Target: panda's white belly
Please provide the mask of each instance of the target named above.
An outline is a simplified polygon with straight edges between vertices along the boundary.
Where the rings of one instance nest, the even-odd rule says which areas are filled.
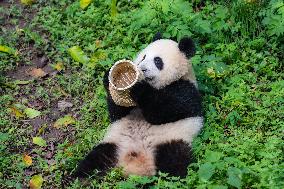
[[[146,122],[144,118],[139,109],[135,109],[127,116],[111,124],[102,142],[108,142],[115,143],[118,147],[118,166],[123,168],[123,170],[126,175],[130,174],[145,175],[152,175],[156,174],[156,169],[154,160],[154,156],[155,146],[162,143],[173,140],[183,140],[186,142],[191,143],[193,138],[200,130],[202,126],[203,119],[200,117],[188,118],[180,120],[175,122],[159,125],[153,125]]]

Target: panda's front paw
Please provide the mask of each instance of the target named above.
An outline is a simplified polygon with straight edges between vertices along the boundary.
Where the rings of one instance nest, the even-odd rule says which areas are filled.
[[[138,102],[140,98],[144,95],[148,93],[152,90],[152,87],[144,80],[141,81],[136,83],[130,90],[130,95],[132,99],[136,102]]]

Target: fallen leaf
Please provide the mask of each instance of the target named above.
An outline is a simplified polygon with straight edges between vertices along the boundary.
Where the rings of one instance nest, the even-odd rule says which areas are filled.
[[[63,109],[68,108],[73,106],[73,104],[69,102],[62,100],[63,101],[58,101],[58,107],[59,109]]]
[[[32,108],[26,108],[24,111],[25,114],[31,119],[32,119],[42,114],[41,113],[41,112]]]
[[[93,1],[91,0],[80,0],[80,6],[83,10],[84,9],[89,6],[89,4]]]
[[[97,48],[101,47],[101,41],[100,40],[96,40],[95,43],[95,44]]]
[[[64,64],[61,62],[59,62],[54,65],[53,66],[54,69],[60,72],[61,71],[65,69]]]
[[[30,75],[35,78],[39,78],[43,77],[47,75],[46,71],[45,73],[41,68],[34,68],[29,72],[29,76]]]
[[[10,109],[16,118],[19,118],[24,117],[24,114],[15,106],[11,106]]]
[[[26,166],[28,166],[32,165],[32,159],[29,155],[25,154],[23,156],[23,160]]]
[[[75,123],[75,119],[70,115],[68,115],[64,116],[64,117],[57,120],[54,124],[54,126],[55,128],[59,128],[63,126],[67,126],[71,124]]]
[[[38,145],[42,147],[43,147],[47,145],[45,140],[41,137],[33,137],[33,143]]]
[[[25,5],[30,5],[34,3],[36,1],[34,0],[21,0],[21,3]]]
[[[0,52],[2,52],[15,55],[16,56],[17,55],[17,51],[14,49],[4,45],[0,45]]]
[[[85,64],[89,62],[89,59],[82,50],[79,46],[74,46],[70,48],[68,49],[70,50],[68,50],[71,56],[74,60],[83,64]]]
[[[45,124],[41,127],[40,127],[37,134],[40,135],[44,133],[46,128],[47,128],[47,125]]]
[[[42,185],[43,181],[43,179],[41,175],[36,175],[32,176],[32,178],[29,183],[31,189],[40,189]]]

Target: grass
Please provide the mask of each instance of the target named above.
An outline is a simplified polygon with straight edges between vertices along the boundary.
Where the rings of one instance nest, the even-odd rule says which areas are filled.
[[[37,175],[43,178],[42,188],[82,188],[82,184],[90,188],[142,188],[143,184],[152,183],[154,188],[284,188],[284,172],[283,138],[284,120],[284,44],[284,5],[282,0],[271,0],[199,1],[201,0],[185,1],[181,0],[143,1],[134,0],[128,1],[94,1],[83,10],[78,1],[65,0],[59,1],[38,1],[26,6],[15,1],[0,1],[0,44],[9,47],[9,51],[0,52],[0,108],[0,188],[29,188],[30,180]],[[68,175],[91,148],[102,138],[109,123],[106,107],[105,94],[102,84],[103,72],[112,65],[114,61],[124,58],[133,59],[138,51],[149,44],[154,34],[160,30],[165,37],[179,39],[183,36],[191,36],[197,43],[197,54],[192,60],[204,102],[205,126],[202,132],[194,141],[194,151],[197,161],[188,167],[188,176],[184,179],[168,177],[163,173],[152,178],[133,176],[124,179],[119,170],[114,170],[101,180],[91,179],[87,181],[68,181]],[[87,62],[75,60],[70,56],[69,49],[75,45],[81,48],[84,56],[88,58]],[[73,117],[58,127],[54,127],[55,122],[67,115]],[[33,144],[33,137],[41,137],[47,143]],[[58,102],[71,102],[71,106],[63,108],[58,106]],[[36,68],[41,69],[46,75],[30,73]],[[27,108],[34,110],[32,115],[25,113]],[[31,164],[23,157],[29,156],[32,160]]]

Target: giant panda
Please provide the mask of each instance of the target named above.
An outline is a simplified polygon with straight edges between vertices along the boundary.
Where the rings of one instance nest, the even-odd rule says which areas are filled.
[[[104,174],[110,169],[114,167],[121,167],[124,175],[138,175],[149,176],[156,175],[159,171],[167,173],[171,176],[176,176],[185,177],[187,174],[187,168],[193,157],[191,147],[192,140],[199,132],[203,126],[202,101],[197,85],[190,59],[195,53],[195,47],[192,39],[187,37],[182,38],[178,43],[169,39],[161,39],[156,37],[156,39],[140,52],[134,62],[143,73],[145,79],[132,86],[130,94],[138,106],[134,107],[124,107],[116,105],[112,99],[108,87],[108,73],[105,74],[104,84],[108,95],[107,98],[109,116],[111,123],[102,141],[94,147],[92,151],[81,161],[76,170],[74,175],[77,177],[87,177],[93,174],[96,169],[100,174]]]

